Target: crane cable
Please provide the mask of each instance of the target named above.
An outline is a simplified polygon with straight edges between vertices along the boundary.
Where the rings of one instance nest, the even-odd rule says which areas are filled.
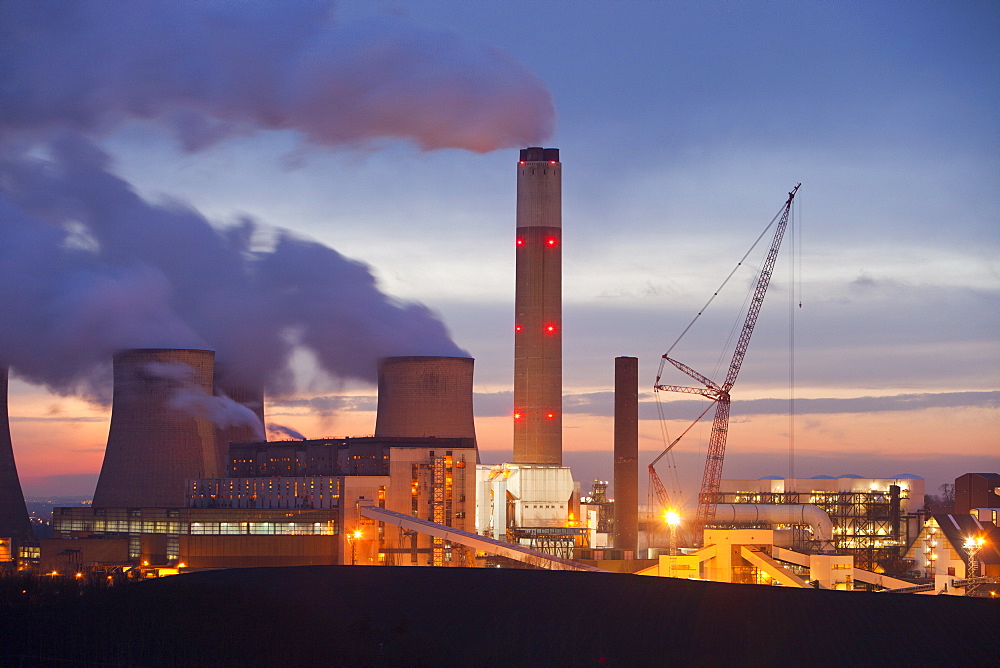
[[[664,355],[665,356],[669,355],[676,346],[710,305],[752,252],[774,224],[779,218],[784,210],[778,212],[758,237],[750,248],[744,255],[705,304],[682,332]]]
[[[789,436],[788,457],[788,478],[791,489],[786,487],[786,492],[794,492],[795,483],[795,327],[796,301],[799,309],[802,309],[802,244],[801,215],[796,216],[793,208],[789,228],[791,245],[790,262],[789,260],[791,290],[789,292],[789,417],[788,432]],[[801,212],[801,202],[797,202],[796,206]]]

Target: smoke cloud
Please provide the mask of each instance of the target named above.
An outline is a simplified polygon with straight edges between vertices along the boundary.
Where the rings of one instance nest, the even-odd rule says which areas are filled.
[[[536,77],[501,52],[472,45],[454,34],[417,28],[392,19],[350,25],[337,21],[330,2],[65,2],[40,0],[0,4],[4,38],[0,42],[0,134],[0,364],[9,363],[21,376],[61,392],[109,398],[108,361],[118,349],[147,347],[212,348],[230,386],[263,387],[275,395],[293,391],[289,360],[297,346],[309,347],[322,367],[335,377],[375,380],[377,358],[396,355],[467,355],[449,337],[445,327],[426,307],[382,294],[369,267],[321,244],[249,219],[215,225],[182,201],[147,201],[113,171],[113,159],[98,142],[128,122],[146,122],[172,131],[186,151],[195,152],[233,136],[262,131],[292,131],[310,145],[356,148],[384,138],[407,140],[424,149],[457,148],[480,151],[539,143],[553,130],[552,97]]]

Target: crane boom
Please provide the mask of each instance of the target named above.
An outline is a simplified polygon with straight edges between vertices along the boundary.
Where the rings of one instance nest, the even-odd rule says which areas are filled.
[[[658,391],[673,391],[700,394],[714,401],[716,406],[702,481],[695,524],[695,535],[700,536],[705,526],[715,518],[717,494],[720,484],[727,437],[731,402],[730,391],[740,371],[771,278],[778,253],[787,225],[793,200],[801,184],[797,184],[789,194],[780,215],[770,248],[761,269],[744,325],[737,343],[732,361],[725,379],[721,386],[684,364],[665,355],[663,359],[691,377],[705,385],[705,389],[655,384],[654,389]]]

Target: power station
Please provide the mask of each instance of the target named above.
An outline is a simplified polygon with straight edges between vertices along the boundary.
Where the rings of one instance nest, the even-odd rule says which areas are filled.
[[[819,476],[809,479],[718,480],[731,389],[767,284],[761,281],[726,383],[719,387],[678,360],[663,358],[707,388],[656,387],[706,396],[719,404],[713,435],[717,461],[699,499],[703,546],[677,549],[673,527],[667,528],[650,505],[642,515],[639,494],[639,359],[623,356],[614,359],[614,501],[607,497],[608,482],[598,481],[586,496],[563,461],[562,314],[562,165],[558,148],[531,147],[520,150],[516,179],[512,462],[481,464],[473,410],[474,360],[468,357],[392,356],[378,360],[377,410],[371,435],[266,442],[262,390],[228,377],[210,349],[131,349],[115,354],[112,416],[105,455],[92,506],[56,508],[53,519],[54,537],[40,539],[33,565],[52,574],[90,564],[143,578],[195,569],[319,564],[532,567],[581,571],[614,570],[645,575],[833,589],[867,588],[960,594],[1000,575],[1000,560],[978,553],[964,563],[954,547],[953,527],[996,532],[998,499],[995,474],[970,474],[962,479],[963,517],[930,515],[922,508],[923,480],[906,474],[889,479]],[[30,543],[32,533],[14,462],[7,413],[7,369],[0,369],[0,561],[13,561],[19,543]],[[772,267],[795,190],[791,191],[767,261]],[[919,586],[895,576],[906,569]]]

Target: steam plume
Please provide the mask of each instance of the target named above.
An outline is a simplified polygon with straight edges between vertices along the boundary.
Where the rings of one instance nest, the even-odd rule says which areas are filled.
[[[405,138],[427,149],[452,147],[481,151],[536,144],[551,133],[554,115],[551,96],[535,75],[501,52],[472,45],[454,33],[418,28],[390,18],[350,24],[336,21],[331,2],[283,0],[279,2],[111,1],[36,0],[0,3],[0,25],[4,25],[4,39],[0,41],[0,122],[5,132],[30,133],[58,128],[93,134],[111,131],[127,119],[148,119],[170,126],[188,150],[198,150],[231,135],[258,130],[294,130],[316,145],[351,145],[382,137]]]
[[[49,159],[5,155],[0,160],[0,220],[0,290],[3,316],[0,320],[0,358],[11,363],[21,375],[63,392],[100,390],[92,374],[120,349],[157,347],[206,348],[216,350],[230,383],[266,387],[277,394],[290,390],[286,369],[289,356],[296,345],[310,347],[324,368],[335,376],[374,380],[377,358],[394,354],[464,355],[448,336],[445,327],[425,306],[397,301],[380,292],[368,267],[316,242],[279,230],[271,249],[253,249],[253,239],[262,227],[250,219],[216,229],[198,212],[177,202],[155,205],[139,197],[128,184],[105,169],[109,157],[90,142],[72,136],[52,143]]]
[[[554,117],[551,97],[537,78],[504,54],[472,45],[453,34],[420,29],[390,19],[350,25],[335,21],[330,2],[67,2],[39,0],[1,3],[0,104],[0,364],[10,363],[20,375],[60,391],[107,396],[106,363],[118,349],[153,347],[212,348],[225,368],[228,383],[289,392],[288,359],[295,346],[307,346],[331,375],[374,380],[376,359],[396,355],[463,355],[440,321],[421,304],[400,302],[380,292],[369,267],[316,242],[248,220],[215,226],[183,202],[147,202],[112,171],[112,159],[96,142],[125,123],[141,121],[169,128],[192,153],[234,135],[260,131],[293,131],[311,145],[353,147],[383,138],[402,138],[426,149],[454,147],[477,151],[539,143],[551,132]]]

